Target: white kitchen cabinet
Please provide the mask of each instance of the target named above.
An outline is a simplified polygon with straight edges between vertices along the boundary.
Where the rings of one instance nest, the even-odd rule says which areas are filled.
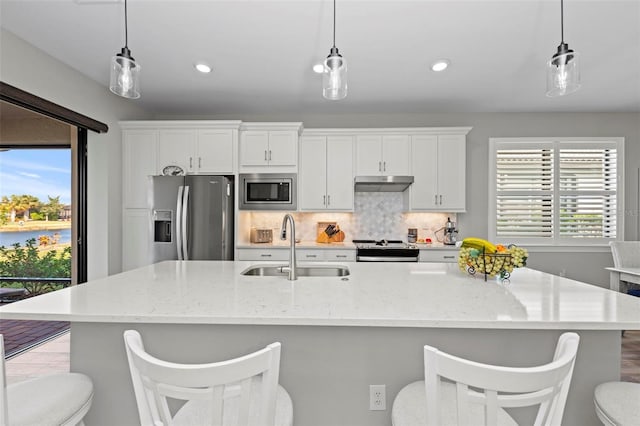
[[[352,262],[356,261],[356,250],[354,249],[345,250],[339,249],[329,249],[325,251],[325,260],[328,261],[352,261]]]
[[[172,165],[180,166],[187,173],[193,174],[234,173],[234,130],[230,129],[200,128],[180,129],[161,129],[159,133],[158,154],[158,167],[161,172],[165,166]]]
[[[415,180],[411,187],[411,210],[426,210],[446,212],[465,212],[466,184],[465,180],[466,158],[466,138],[464,134],[447,134],[445,135],[413,135],[411,143],[412,174]]]
[[[237,251],[237,260],[248,261],[288,261],[289,257],[289,250],[281,248],[276,249],[270,248],[239,248]]]
[[[196,129],[159,129],[158,152],[158,168],[161,174],[163,169],[167,166],[171,165],[180,166],[185,173],[189,173],[193,172],[194,153],[196,149]]]
[[[123,149],[123,194],[124,208],[147,208],[147,192],[149,177],[157,174],[156,161],[156,154],[158,139],[158,134],[157,130],[149,129],[126,129],[122,131]]]
[[[355,261],[356,255],[355,249],[325,248],[296,248],[296,254],[298,262],[304,262],[325,261],[336,262]],[[238,248],[236,259],[246,261],[278,261],[286,263],[289,259],[289,248],[252,248]]]
[[[388,175],[409,175],[410,167],[410,142],[409,135],[403,134],[382,135],[370,134],[356,136],[356,175],[363,176]]]
[[[150,235],[150,214],[148,209],[125,209],[123,221],[123,242],[122,259],[123,271],[130,270],[150,264],[149,247],[151,238]]]
[[[254,171],[263,172],[287,170],[292,171],[297,170],[298,150],[298,140],[301,123],[243,123],[240,139],[239,161],[242,171]]]
[[[299,194],[298,209],[311,211],[324,210],[353,210],[354,195],[353,186],[353,136],[302,136],[300,143]]]
[[[237,130],[229,129],[199,129],[197,136],[197,148],[198,168],[196,172],[206,174],[222,173],[229,174],[235,172],[236,146],[237,134]]]
[[[421,249],[419,253],[419,262],[436,262],[453,263],[457,262],[458,254],[458,249]]]

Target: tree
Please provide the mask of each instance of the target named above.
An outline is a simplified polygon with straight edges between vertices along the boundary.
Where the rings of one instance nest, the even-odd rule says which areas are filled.
[[[12,194],[9,198],[5,196],[2,197],[0,212],[9,212],[11,222],[15,222],[16,216],[22,214],[25,219],[28,219],[30,209],[39,207],[41,204],[38,198],[34,196],[25,194],[21,195]]]
[[[47,220],[58,220],[60,212],[65,206],[60,202],[60,196],[54,197],[48,196],[49,202],[43,204],[40,210],[46,216]]]

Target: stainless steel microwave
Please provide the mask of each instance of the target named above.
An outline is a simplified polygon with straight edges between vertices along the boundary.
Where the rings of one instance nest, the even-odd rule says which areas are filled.
[[[297,210],[297,174],[278,174],[262,173],[260,174],[240,174],[239,179],[240,183],[239,188],[240,192],[239,209],[244,210]]]

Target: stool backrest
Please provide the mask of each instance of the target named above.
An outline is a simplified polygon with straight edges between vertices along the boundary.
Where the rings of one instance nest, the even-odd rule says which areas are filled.
[[[469,411],[469,404],[480,404],[484,406],[484,424],[488,426],[497,424],[498,408],[521,407],[540,405],[534,425],[560,425],[561,423],[580,338],[576,333],[564,333],[558,340],[553,360],[546,365],[521,368],[507,367],[478,363],[447,354],[429,346],[424,346],[425,368],[425,381],[427,400],[427,426],[441,426],[439,403],[441,395],[440,384],[442,378],[455,382],[456,386],[457,425],[469,425],[466,415]]]
[[[640,267],[640,241],[617,241],[613,242],[610,242],[611,249],[615,267]]]
[[[1,365],[0,378],[0,426],[7,426],[8,424],[7,394],[7,387],[5,367],[5,355],[3,335],[0,333],[0,361]]]
[[[258,417],[251,419],[258,424],[268,426],[274,424],[279,371],[280,351],[281,343],[274,343],[254,353],[230,360],[205,364],[181,364],[164,361],[146,353],[140,334],[134,330],[128,330],[123,334],[139,413],[141,425],[172,425],[172,415],[169,408],[168,399],[197,402],[202,408],[198,413],[203,415],[193,424],[221,425],[230,426],[241,426],[248,425],[250,405],[257,403]],[[234,413],[225,412],[229,408],[233,407]],[[234,399],[234,403],[229,403],[229,399]],[[234,419],[230,425],[229,419]]]

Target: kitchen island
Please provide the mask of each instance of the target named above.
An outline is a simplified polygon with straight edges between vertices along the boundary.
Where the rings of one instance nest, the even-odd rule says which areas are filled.
[[[282,342],[280,382],[290,393],[294,404],[294,421],[297,426],[389,425],[392,400],[403,385],[423,377],[423,344],[430,344],[457,355],[479,361],[514,366],[527,366],[550,361],[558,335],[567,330],[579,332],[581,340],[563,425],[598,425],[593,408],[593,389],[601,382],[620,379],[620,330],[640,330],[640,299],[601,288],[525,268],[513,271],[510,284],[464,275],[455,264],[421,263],[348,263],[351,274],[344,277],[303,277],[294,282],[282,277],[244,276],[240,273],[256,262],[167,261],[1,307],[0,318],[60,320],[71,321],[71,370],[89,374],[95,382],[95,398],[85,423],[95,425],[132,425],[137,423],[135,400],[131,386],[122,337],[123,330],[134,328],[141,332],[150,353],[179,362],[206,362],[233,357],[259,349],[274,341]],[[387,385],[387,411],[369,411],[369,384]],[[530,420],[531,412],[519,413],[521,420]]]

